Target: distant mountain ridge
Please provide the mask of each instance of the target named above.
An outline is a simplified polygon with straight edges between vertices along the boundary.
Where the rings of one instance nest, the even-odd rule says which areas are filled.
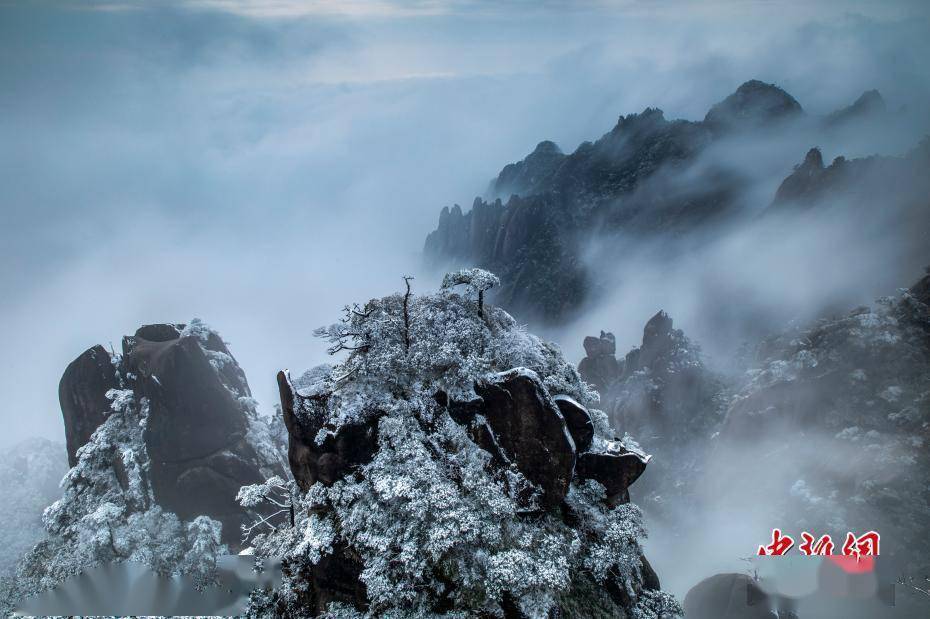
[[[721,165],[695,165],[700,155],[719,140],[743,135],[768,136],[778,132],[782,125],[803,119],[824,130],[872,114],[884,114],[884,103],[877,91],[869,91],[850,106],[822,119],[809,116],[791,95],[776,86],[753,79],[712,107],[702,121],[668,120],[660,109],[648,108],[641,113],[621,116],[614,128],[595,142],[584,142],[572,153],[565,155],[553,141],[542,141],[524,160],[506,165],[491,183],[485,196],[476,198],[469,212],[456,205],[441,210],[437,228],[427,236],[424,247],[425,262],[434,266],[480,266],[497,272],[503,280],[495,301],[521,316],[554,323],[570,318],[589,298],[596,285],[583,258],[590,242],[602,234],[623,233],[640,239],[659,234],[681,235],[705,227],[733,214],[750,181],[732,168]]]

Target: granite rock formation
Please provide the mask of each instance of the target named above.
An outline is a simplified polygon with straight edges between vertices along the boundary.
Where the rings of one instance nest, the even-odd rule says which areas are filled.
[[[582,259],[585,241],[596,231],[608,233],[621,231],[643,235],[697,228],[728,214],[745,181],[720,167],[708,166],[681,176],[705,149],[734,124],[741,130],[750,130],[757,124],[801,113],[798,103],[776,86],[755,81],[742,85],[738,91],[713,108],[704,121],[667,120],[661,110],[652,108],[620,118],[615,127],[595,142],[584,142],[573,153],[565,154],[551,141],[543,141],[524,160],[506,166],[492,183],[486,198],[476,198],[470,211],[464,212],[459,205],[441,209],[438,228],[427,237],[424,252],[427,261],[434,265],[481,266],[501,275],[502,285],[495,295],[496,302],[526,315],[550,321],[563,319],[579,309],[596,287]]]
[[[110,408],[110,401],[106,396],[106,392],[119,386],[117,371],[113,364],[111,356],[102,346],[96,345],[83,353],[68,365],[59,383],[59,399],[64,421],[68,462],[71,467],[77,465],[76,451],[86,443],[94,431],[103,421],[107,412]]]
[[[618,440],[594,445],[594,425],[587,409],[569,396],[552,396],[534,373],[517,368],[478,382],[475,386],[476,400],[454,401],[442,390],[434,395],[435,404],[457,423],[467,428],[472,441],[490,454],[490,465],[498,476],[515,467],[530,484],[522,498],[528,516],[561,509],[571,522],[571,509],[565,501],[572,480],[594,479],[606,488],[606,505],[611,508],[630,501],[628,488],[643,474],[650,457],[637,450],[631,450]],[[278,373],[283,413],[289,436],[289,462],[294,478],[304,490],[318,482],[328,487],[371,461],[378,449],[378,414],[371,416],[364,422],[331,426],[325,422],[325,404],[333,394],[304,377],[293,382],[286,372]],[[364,583],[359,579],[364,565],[358,556],[346,545],[338,545],[315,566],[285,565],[287,576],[302,583],[299,605],[313,614],[322,613],[331,602],[340,602],[364,611],[369,603]],[[644,586],[656,590],[660,587],[658,579],[645,557],[641,557]],[[505,616],[516,619],[525,616],[516,608],[503,603]],[[628,598],[626,592],[619,590],[610,593],[617,603]]]
[[[688,339],[681,330],[674,328],[672,319],[663,311],[658,311],[646,324],[643,331],[642,345],[629,351],[621,361],[614,356],[615,346],[612,334],[602,332],[600,337],[585,337],[584,344],[587,355],[579,364],[579,372],[583,380],[594,386],[602,395],[602,408],[609,412],[613,425],[631,433],[649,450],[659,449],[704,431],[713,424],[706,416],[706,411],[715,407],[713,400],[723,387],[718,378],[704,367],[697,344]]]
[[[728,151],[729,140],[764,140],[789,125],[800,128],[813,139],[834,135],[855,120],[879,125],[887,119],[882,98],[875,90],[866,93],[852,105],[824,118],[807,115],[795,99],[779,87],[752,79],[710,109],[702,121],[668,120],[658,108],[620,117],[613,130],[567,154],[550,141],[542,141],[524,160],[505,166],[483,197],[476,198],[469,211],[458,205],[442,208],[437,228],[426,237],[423,254],[428,264],[446,269],[477,266],[496,272],[502,282],[492,300],[528,321],[558,323],[577,316],[585,304],[604,292],[602,268],[615,259],[622,260],[630,243],[653,239],[705,238],[699,233],[733,222],[743,225],[747,198],[759,199],[751,190],[757,181],[747,167],[730,165],[719,151]],[[841,157],[825,168],[819,150],[812,150],[803,164],[784,181],[773,206],[790,202],[811,202],[838,194],[838,200],[853,196],[864,205],[892,201],[925,225],[928,166],[914,153],[904,158],[876,157],[848,161]],[[909,196],[901,194],[905,187],[915,187]]]
[[[59,391],[68,444],[69,462],[75,464],[75,454],[111,409],[107,393],[112,389],[131,389],[137,402],[147,402],[147,417],[143,436],[151,465],[148,475],[156,503],[187,521],[203,513],[223,523],[223,540],[235,548],[239,545],[240,525],[249,523],[250,516],[234,501],[240,486],[260,482],[275,472],[284,473],[271,446],[258,444],[254,404],[245,376],[219,335],[197,323],[191,326],[168,324],[145,325],[122,340],[122,355],[111,355],[99,346],[92,347],[68,366],[61,380]]]
[[[615,504],[629,501],[627,489],[645,470],[649,457],[626,449],[618,440],[596,449],[592,448],[594,429],[590,415],[585,407],[567,396],[551,397],[536,377],[518,370],[513,370],[474,385],[478,399],[465,402],[451,401],[443,391],[436,394],[437,403],[448,410],[454,420],[469,428],[474,442],[490,453],[496,466],[503,468],[515,466],[539,492],[539,501],[543,508],[557,507],[563,502],[573,477],[597,480],[608,489],[608,498]],[[377,450],[377,415],[360,424],[346,424],[334,429],[323,423],[320,409],[328,394],[308,392],[295,387],[286,372],[279,372],[278,378],[284,416],[289,435],[289,461],[292,473],[301,488],[306,489],[318,482],[329,485],[371,460]],[[317,439],[321,434],[325,436],[321,443]]]
[[[616,358],[616,344],[614,334],[602,331],[599,337],[589,336],[585,338],[583,344],[586,355],[579,364],[578,370],[583,380],[594,387],[601,395],[602,401],[607,401],[610,389],[621,377],[622,369]]]
[[[321,409],[328,395],[324,393],[304,392],[293,385],[287,372],[279,372],[277,377],[284,421],[288,432],[288,458],[291,471],[300,488],[305,491],[318,482],[328,486],[349,473],[353,468],[370,462],[377,448],[377,416],[361,424],[346,424],[337,429],[326,428],[323,422]],[[320,431],[330,429],[321,443],[316,440]]]
[[[879,204],[885,204],[892,200],[913,204],[916,213],[927,206],[930,185],[930,138],[925,138],[919,145],[903,156],[874,156],[852,159],[841,156],[835,158],[829,166],[825,166],[820,148],[811,148],[804,160],[780,185],[768,212],[777,212],[791,206],[798,207],[809,207],[819,202],[844,204],[846,209],[857,209],[863,213]]]

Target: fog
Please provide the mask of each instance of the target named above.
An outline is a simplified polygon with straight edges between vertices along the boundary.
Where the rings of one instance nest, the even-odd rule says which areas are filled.
[[[930,8],[922,2],[639,2],[519,2],[216,2],[119,3],[0,3],[0,273],[1,447],[34,435],[64,440],[56,386],[67,363],[97,342],[119,351],[121,337],[145,323],[202,319],[226,338],[265,413],[277,402],[276,370],[300,371],[325,360],[325,346],[311,335],[314,328],[339,318],[341,306],[399,290],[405,275],[415,275],[414,292],[435,288],[439,276],[423,267],[420,250],[444,205],[469,205],[505,164],[523,158],[543,138],[556,141],[565,153],[611,129],[620,115],[660,106],[668,118],[702,119],[708,108],[751,78],[776,83],[800,101],[809,117],[775,134],[721,140],[705,151],[689,173],[717,167],[738,172],[748,183],[732,222],[686,239],[592,238],[584,254],[603,292],[570,324],[541,329],[577,363],[584,335],[614,331],[619,356],[640,342],[644,322],[662,308],[704,349],[709,366],[730,373],[738,346],[784,326],[863,304],[913,282],[925,266],[925,232],[891,237],[884,228],[902,214],[885,210],[868,218],[836,216],[844,204],[817,215],[760,217],[781,181],[814,145],[821,147],[825,158],[904,154],[930,129]],[[710,535],[684,550],[659,522],[646,549],[667,589],[681,596],[702,575],[733,569],[773,527],[764,497],[797,481],[755,455],[769,451],[755,445],[748,453],[716,453],[710,469],[741,461],[760,501],[747,500],[746,488],[708,478],[706,492],[719,494],[716,508],[681,519]],[[816,117],[848,105],[872,87],[880,90],[894,120],[830,133],[816,128]],[[694,571],[680,566],[699,556]]]
[[[669,118],[701,119],[708,108],[750,77],[778,83],[815,115],[849,104],[864,90],[878,87],[893,110],[904,108],[911,125],[878,139],[824,146],[824,156],[901,152],[928,108],[927,12],[922,3],[715,3],[698,8],[674,2],[547,3],[530,8],[519,2],[310,5],[197,3],[160,4],[92,3],[79,8],[48,1],[0,6],[0,212],[2,371],[4,445],[31,435],[63,438],[56,383],[68,362],[94,343],[119,348],[119,338],[145,323],[201,318],[224,334],[266,412],[276,401],[275,371],[283,367],[299,370],[324,360],[324,347],[311,336],[313,328],[337,318],[340,307],[400,288],[402,274],[416,275],[415,289],[428,290],[436,280],[421,267],[419,252],[443,205],[470,202],[505,163],[524,157],[540,139],[553,139],[566,151],[609,130],[619,115],[658,105]],[[735,234],[705,245],[681,262],[658,261],[652,246],[609,273],[611,296],[567,331],[552,334],[577,361],[582,336],[602,327],[616,331],[621,352],[637,343],[644,321],[661,307],[711,352],[723,352],[761,315],[771,321],[812,314],[832,299],[823,293],[823,279],[834,281],[833,291],[855,290],[863,303],[892,283],[855,287],[861,267],[878,273],[900,257],[886,252],[855,268],[841,252],[810,273],[808,257],[791,249],[822,230],[780,230],[782,240],[747,264],[744,259],[756,239]],[[753,210],[789,171],[784,162],[800,162],[809,146],[795,136],[759,144],[725,144],[707,156],[753,162]],[[755,278],[762,269],[774,273],[763,289]],[[745,301],[749,306],[730,317],[727,309]]]
[[[687,334],[703,346],[708,362],[725,371],[737,350],[787,326],[871,303],[880,296],[892,295],[918,281],[930,261],[925,225],[926,185],[886,187],[883,194],[874,189],[888,183],[877,174],[858,180],[881,200],[837,195],[815,208],[770,207],[781,180],[792,171],[790,162],[801,163],[808,149],[821,144],[827,166],[833,157],[855,151],[855,145],[873,136],[872,144],[885,144],[884,154],[904,155],[915,147],[920,135],[930,127],[923,119],[902,115],[898,125],[882,120],[875,124],[854,125],[838,135],[812,129],[809,119],[780,128],[777,135],[765,134],[720,140],[705,152],[688,170],[657,182],[663,192],[680,183],[693,192],[702,180],[699,171],[714,167],[747,180],[734,214],[684,235],[648,237],[619,233],[585,241],[584,256],[600,295],[569,325],[552,329],[549,333],[577,355],[584,337],[605,330],[614,331],[621,352],[640,344],[644,323],[660,309],[665,310]]]

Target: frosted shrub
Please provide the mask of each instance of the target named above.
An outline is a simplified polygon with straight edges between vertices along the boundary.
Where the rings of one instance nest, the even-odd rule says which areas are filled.
[[[87,569],[110,562],[130,560],[142,563],[161,574],[191,573],[197,582],[205,585],[211,581],[217,556],[227,552],[220,540],[221,524],[203,515],[185,524],[178,517],[155,504],[148,478],[149,461],[142,435],[148,413],[147,401],[136,402],[131,390],[113,390],[107,394],[113,406],[104,422],[97,428],[88,442],[77,451],[78,462],[62,480],[63,496],[44,511],[44,522],[49,536],[26,555],[18,567],[12,586],[1,603],[7,612],[19,600],[46,590]]]

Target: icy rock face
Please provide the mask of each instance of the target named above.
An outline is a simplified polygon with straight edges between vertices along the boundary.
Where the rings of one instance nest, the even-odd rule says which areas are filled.
[[[638,543],[643,534],[639,508],[628,502],[627,486],[635,481],[650,458],[615,438],[603,413],[592,407],[597,400],[556,348],[527,333],[502,309],[480,303],[473,286],[426,295],[396,294],[346,309],[343,321],[318,330],[345,359],[294,378],[279,373],[283,412],[289,435],[291,468],[299,487],[293,522],[253,537],[257,556],[276,555],[284,557],[284,581],[275,591],[252,601],[254,614],[339,614],[354,617],[488,616],[537,617],[568,612],[578,616],[657,617],[674,615],[678,605],[663,592]],[[480,281],[496,281],[488,274],[477,273]]]
[[[353,468],[370,462],[377,447],[377,417],[361,423],[349,423],[338,428],[326,423],[325,414],[326,394],[305,395],[291,383],[289,375],[285,372],[279,372],[277,376],[284,420],[288,433],[288,459],[291,471],[299,487],[305,491],[318,482],[329,486],[350,472]],[[316,441],[321,434],[325,437],[321,442]]]
[[[559,506],[568,491],[575,465],[575,446],[560,412],[536,376],[517,371],[511,371],[476,385],[476,392],[483,402],[481,412],[502,451],[512,460],[527,479],[542,490],[542,504],[547,507]]]
[[[591,447],[595,433],[593,420],[588,410],[573,399],[565,395],[558,395],[553,398],[565,420],[567,428],[574,442],[577,453],[583,453]]]
[[[238,548],[241,525],[248,522],[247,512],[234,501],[240,487],[264,479],[270,471],[284,471],[273,447],[260,445],[264,436],[244,374],[220,337],[197,321],[188,326],[169,324],[145,325],[122,341],[123,354],[113,357],[98,345],[88,350],[67,368],[61,382],[60,393],[70,459],[74,464],[76,451],[104,419],[111,406],[106,394],[115,387],[131,390],[134,400],[147,403],[148,413],[143,436],[150,463],[149,478],[156,503],[187,521],[203,513],[223,523],[223,542]]]
[[[607,496],[608,505],[614,506],[630,502],[629,488],[643,473],[650,458],[640,452],[626,449],[623,445],[616,441],[611,441],[603,450],[586,452],[580,455],[576,472],[577,476],[581,479],[594,479],[604,486]]]
[[[573,476],[580,480],[593,479],[605,487],[608,504],[613,505],[629,502],[628,488],[643,472],[649,459],[645,454],[629,451],[618,441],[602,441],[593,449],[594,425],[589,411],[567,395],[558,395],[550,399],[544,387],[535,376],[524,371],[511,370],[474,387],[480,399],[465,403],[450,403],[449,409],[453,419],[471,428],[474,441],[494,456],[498,466],[514,465],[535,486],[541,489],[543,506],[550,508],[559,505],[566,496]]]

